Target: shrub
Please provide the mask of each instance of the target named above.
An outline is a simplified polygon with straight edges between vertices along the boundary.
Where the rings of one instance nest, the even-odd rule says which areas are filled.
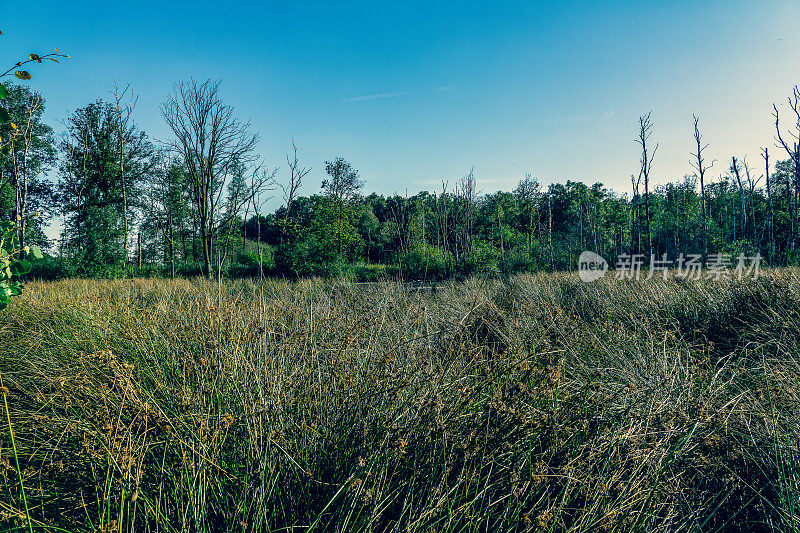
[[[448,271],[449,265],[452,260],[451,254],[447,251],[435,246],[419,242],[414,244],[410,251],[400,256],[400,268],[404,276],[408,279],[425,280],[430,279],[434,280],[445,279],[449,273]]]

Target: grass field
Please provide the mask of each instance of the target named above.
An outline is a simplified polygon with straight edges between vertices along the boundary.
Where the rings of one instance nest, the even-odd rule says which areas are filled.
[[[6,399],[0,433],[0,525],[30,530],[106,531],[799,531],[800,520],[800,270],[766,270],[758,281],[599,281],[585,285],[573,274],[522,275],[505,281],[470,280],[421,293],[392,282],[363,286],[341,281],[213,282],[181,280],[66,281],[32,285],[4,312],[0,329],[0,369]]]

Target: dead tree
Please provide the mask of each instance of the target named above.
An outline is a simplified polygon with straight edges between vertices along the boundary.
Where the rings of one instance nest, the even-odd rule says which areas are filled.
[[[551,271],[554,271],[554,256],[552,223],[553,219],[552,214],[552,195],[549,187],[547,196],[548,204],[548,243],[550,259],[550,265]]]
[[[641,178],[641,174],[638,178],[631,174],[632,193],[631,224],[631,230],[630,234],[631,242],[631,247],[632,253],[641,254],[641,236],[639,190]]]
[[[644,191],[645,217],[644,228],[646,239],[647,251],[647,255],[652,254],[652,240],[650,226],[649,181],[653,159],[658,148],[658,144],[649,152],[647,143],[652,133],[652,127],[651,112],[639,117],[639,135],[636,141],[641,147],[639,178],[644,180]]]
[[[696,145],[696,152],[692,153],[693,159],[689,162],[695,170],[700,182],[702,223],[702,231],[703,261],[705,262],[708,250],[707,227],[707,208],[705,190],[705,181],[704,183],[705,174],[714,164],[713,159],[710,165],[706,165],[703,153],[710,144],[702,145],[702,136],[699,130],[699,117],[693,114],[694,134],[694,138]]]
[[[785,138],[781,131],[778,107],[773,103],[775,123],[778,145],[782,147],[793,162],[794,170],[795,194],[799,194],[798,185],[800,181],[800,87],[796,86],[787,100],[790,111],[794,114],[794,129],[788,130],[788,137]],[[790,223],[790,231],[788,249],[795,250],[797,238],[798,204],[797,198],[792,202],[791,179],[787,173],[787,206]]]
[[[251,205],[256,221],[256,241],[258,257],[259,279],[264,280],[263,257],[263,251],[261,245],[261,213],[265,204],[272,198],[263,196],[264,193],[274,190],[275,176],[277,172],[277,168],[271,171],[258,166],[251,173],[248,185],[248,192],[246,196],[246,201]]]
[[[744,190],[741,178],[740,179],[739,165],[736,157],[733,155],[731,168],[737,181],[739,187],[740,193],[741,219],[741,238],[746,238],[746,210],[745,205]]]
[[[745,156],[742,160],[742,164],[745,174],[746,182],[748,186],[748,195],[747,208],[750,215],[750,227],[749,229],[752,240],[756,243],[756,247],[760,249],[761,238],[756,229],[756,222],[755,217],[756,209],[754,206],[754,202],[755,190],[762,177],[755,178],[751,174],[751,172]]]
[[[286,154],[287,163],[290,170],[290,176],[288,184],[281,183],[280,186],[282,190],[285,204],[284,223],[284,233],[291,217],[291,212],[292,204],[296,198],[299,188],[301,187],[303,178],[311,171],[311,167],[301,167],[298,160],[297,153],[297,148],[293,139],[292,144],[293,156]]]
[[[461,225],[461,249],[462,253],[469,253],[472,249],[472,243],[474,216],[475,200],[477,192],[476,189],[476,181],[474,167],[470,169],[469,173],[456,184],[456,195],[461,201],[462,212]]]

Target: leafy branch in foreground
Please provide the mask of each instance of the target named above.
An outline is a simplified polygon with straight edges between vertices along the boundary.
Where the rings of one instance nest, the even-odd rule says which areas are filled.
[[[31,260],[41,260],[43,256],[39,247],[21,247],[17,230],[16,223],[9,221],[5,221],[0,224],[0,310],[5,309],[12,296],[19,296],[22,292],[22,286],[19,277],[30,272],[32,267]]]
[[[19,229],[17,225],[21,218],[18,212],[14,221],[5,221],[0,224],[0,310],[5,309],[12,296],[20,295],[22,291],[22,285],[19,278],[30,271],[32,267],[31,260],[37,260],[42,259],[42,251],[37,247],[22,246],[19,235]],[[31,80],[31,74],[25,70],[17,69],[30,62],[42,63],[45,58],[58,63],[57,57],[66,57],[71,59],[70,55],[58,53],[57,48],[55,52],[41,56],[35,53],[30,53],[27,60],[19,61],[0,75],[1,78],[8,76],[14,71],[14,77],[23,80]],[[8,109],[4,106],[0,106],[0,127],[8,122],[12,129],[12,137],[21,135],[16,125],[12,122]],[[8,95],[8,88],[0,82],[0,100],[5,100]],[[5,142],[0,137],[0,149],[4,154],[9,150],[11,143]]]

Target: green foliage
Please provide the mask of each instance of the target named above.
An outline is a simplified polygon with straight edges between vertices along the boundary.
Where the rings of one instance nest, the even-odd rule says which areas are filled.
[[[498,269],[505,274],[513,274],[540,270],[544,269],[544,265],[538,262],[530,252],[520,246],[500,255],[498,259]]]
[[[461,276],[466,276],[474,274],[482,274],[487,275],[497,274],[499,270],[497,262],[499,257],[499,250],[488,243],[484,241],[476,241],[470,251],[463,254],[456,260],[455,269]]]
[[[20,278],[30,272],[32,268],[32,261],[42,260],[43,256],[41,250],[37,247],[21,247],[16,225],[12,221],[0,222],[0,310],[5,309],[13,296],[19,296],[22,292],[22,285]]]
[[[407,253],[401,255],[399,259],[401,271],[404,277],[408,279],[419,280],[437,280],[446,279],[450,274],[450,266],[453,261],[452,254],[438,247],[421,242],[417,242],[413,246]]]
[[[56,159],[55,135],[51,127],[42,121],[46,103],[42,96],[28,87],[20,85],[9,85],[6,93],[8,97],[3,103],[17,129],[12,128],[10,124],[0,126],[0,135],[5,141],[5,150],[0,156],[0,219],[17,220],[19,235],[22,244],[36,244],[44,247],[48,244],[44,230],[54,212],[54,192],[52,182],[46,175],[54,166]]]
[[[254,247],[243,251],[237,252],[235,259],[226,269],[225,276],[233,278],[259,278],[259,254],[257,249]],[[275,257],[275,252],[273,247],[262,243],[261,248],[261,261],[263,269],[263,274],[267,276],[275,274],[276,270]]]
[[[20,243],[47,245],[44,229],[57,204],[65,219],[58,257],[40,265],[33,273],[46,278],[70,276],[112,277],[150,275],[193,275],[201,261],[206,275],[261,276],[251,253],[256,241],[269,245],[263,272],[284,276],[346,276],[356,279],[374,279],[394,270],[411,279],[506,275],[531,270],[572,270],[581,251],[592,250],[613,262],[622,254],[667,254],[669,258],[703,252],[753,255],[760,254],[772,265],[796,264],[800,259],[796,198],[800,171],[791,159],[775,162],[768,192],[753,180],[748,191],[731,173],[705,185],[705,197],[701,197],[696,176],[689,176],[649,189],[648,235],[643,234],[642,198],[577,181],[556,182],[545,188],[528,173],[511,192],[478,193],[472,171],[451,190],[405,196],[360,195],[364,182],[355,168],[341,157],[326,162],[321,196],[299,197],[293,194],[278,211],[250,216],[256,174],[251,152],[257,137],[236,121],[241,152],[197,174],[196,169],[208,162],[208,154],[184,153],[179,157],[156,152],[146,136],[130,122],[118,120],[116,107],[98,100],[70,114],[62,140],[58,191],[50,190],[44,176],[55,159],[52,130],[35,119],[30,144],[19,144],[29,90],[23,86],[0,85],[0,137],[4,155],[0,155],[0,179],[0,219],[20,219]],[[207,98],[219,104],[217,83],[179,85],[164,117],[175,127],[181,115],[178,94]],[[2,74],[27,80],[29,73],[17,67],[61,56],[32,54]],[[20,205],[19,167],[32,174],[26,196],[29,206]],[[264,191],[278,185],[270,180],[263,181]],[[188,145],[172,142],[176,154]],[[189,132],[172,128],[179,137]]]
[[[11,219],[0,223],[0,310],[5,309],[13,296],[19,296],[22,292],[21,278],[31,271],[33,262],[43,259],[40,247],[25,245],[27,215],[26,204],[19,201],[21,197],[27,200],[29,192],[34,200],[40,193],[41,183],[29,182],[26,174],[20,178],[16,163],[9,169],[9,162],[20,160],[25,170],[35,175],[55,157],[51,139],[52,130],[40,123],[43,105],[26,109],[28,122],[23,132],[13,120],[22,123],[25,113],[14,113],[21,105],[30,104],[31,92],[18,87],[9,88],[6,84],[0,83],[0,98],[4,103],[0,108],[0,175],[11,174],[11,182],[0,181],[0,200],[4,199],[7,184],[14,188],[15,198]],[[16,62],[14,66],[0,74],[0,78],[7,76],[13,69],[16,77],[22,80],[31,80],[31,74],[27,71],[14,69],[30,62],[42,63],[43,58],[58,62],[57,57],[70,57],[56,52],[42,56],[30,52],[28,60]],[[44,195],[50,194],[48,188],[44,186]],[[24,187],[24,195],[20,195],[20,187]],[[14,142],[21,137],[21,143]]]
[[[345,276],[357,282],[376,282],[388,279],[394,279],[398,277],[399,273],[396,267],[389,265],[358,263],[352,263],[345,266],[342,273]]]
[[[364,181],[359,178],[358,171],[342,158],[338,156],[334,161],[325,163],[326,171],[329,178],[322,181],[322,189],[324,189],[326,194],[341,201],[346,200],[357,194],[359,190],[363,187]]]
[[[125,230],[131,223],[130,217],[134,207],[143,208],[147,199],[141,190],[146,178],[156,171],[153,146],[145,134],[134,125],[121,126],[113,104],[97,101],[73,112],[67,119],[67,133],[62,139],[60,147],[63,154],[60,165],[60,178],[58,196],[65,220],[64,254],[82,265],[78,270],[86,275],[99,275],[103,277],[116,277],[124,271],[127,234]],[[119,151],[120,137],[125,145],[124,153]],[[124,175],[120,173],[121,162],[125,169]]]

